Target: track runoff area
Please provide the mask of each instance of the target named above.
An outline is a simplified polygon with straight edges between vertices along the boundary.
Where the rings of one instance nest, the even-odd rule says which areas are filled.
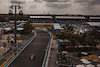
[[[45,54],[44,50],[46,49],[50,38],[49,34],[47,32],[38,30],[39,31],[35,31],[37,32],[37,36],[26,48],[13,62],[8,66],[10,67],[41,67],[42,65]],[[30,55],[32,54],[36,55],[35,56],[34,60],[30,60]]]

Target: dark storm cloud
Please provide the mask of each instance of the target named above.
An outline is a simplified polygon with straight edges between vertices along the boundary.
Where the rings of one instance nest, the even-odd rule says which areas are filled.
[[[71,0],[44,0],[42,1],[51,2],[69,2]]]
[[[85,0],[76,0],[73,2],[78,3],[82,3],[89,2],[91,1]]]
[[[100,0],[94,0],[89,4],[92,5],[100,5]]]
[[[90,6],[95,5],[100,5],[100,0],[76,0],[73,2],[78,3],[82,5],[84,5],[84,3],[88,3],[86,4]]]
[[[66,8],[70,6],[70,4],[57,4],[53,3],[55,4],[52,3],[50,4],[46,4],[47,7],[51,7],[57,9],[62,9]]]
[[[70,3],[70,0],[42,0],[46,2],[47,2],[46,5],[47,7],[51,7],[55,9],[62,9],[67,8],[72,4],[68,4]]]
[[[33,0],[36,2],[44,2],[41,0]]]

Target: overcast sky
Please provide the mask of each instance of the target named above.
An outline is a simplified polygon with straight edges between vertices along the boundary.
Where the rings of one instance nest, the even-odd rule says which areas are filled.
[[[23,7],[23,13],[28,14],[45,14],[43,13],[48,14],[48,13],[51,14],[84,14],[82,15],[86,14],[90,15],[91,14],[96,15],[100,15],[100,0],[19,0],[22,1],[26,2],[22,5]],[[11,5],[9,1],[11,0],[9,0],[0,0],[0,13],[8,13],[10,8],[8,7]],[[19,1],[17,0],[12,0],[13,1]]]

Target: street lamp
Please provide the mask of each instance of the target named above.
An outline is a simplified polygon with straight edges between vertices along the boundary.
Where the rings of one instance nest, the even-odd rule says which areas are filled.
[[[17,29],[16,31],[17,27],[16,23],[17,19],[16,15],[17,13],[17,9],[19,9],[23,8],[19,5],[23,2],[15,1],[11,1],[12,6],[11,4],[10,9],[12,10],[9,10],[9,15],[12,15],[13,13],[12,9],[15,8],[15,15],[14,13],[15,17],[15,48],[17,44],[17,49],[18,51],[17,39],[17,35],[16,37],[17,33]],[[21,10],[19,12],[20,15],[23,15],[23,11]]]

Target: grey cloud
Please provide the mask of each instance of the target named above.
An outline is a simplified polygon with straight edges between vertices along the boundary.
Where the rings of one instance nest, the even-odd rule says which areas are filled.
[[[43,0],[33,0],[36,2],[43,2]]]
[[[94,0],[89,4],[92,5],[100,5],[100,0]]]
[[[8,0],[11,1],[20,1],[18,0]]]
[[[81,3],[90,2],[89,0],[76,0],[73,2],[77,3]]]
[[[51,2],[69,2],[71,0],[44,0],[42,1]]]
[[[82,10],[87,13],[91,14],[94,13],[92,14],[97,14],[98,13],[99,14],[97,10],[99,9],[95,10],[93,9],[96,9],[96,6],[100,5],[100,0],[75,0],[74,3],[78,3],[81,7],[80,10]]]
[[[77,3],[81,5],[88,6],[89,6],[92,1],[88,0],[75,0],[74,3]]]
[[[78,3],[81,7],[82,5],[81,10],[85,11],[88,10],[89,10],[93,8],[93,6],[90,6],[90,3],[93,1],[91,0],[75,0],[74,3]]]
[[[88,6],[99,5],[100,5],[100,0],[76,0],[73,2],[78,3],[82,5],[84,5],[84,3],[87,3]]]
[[[46,6],[49,7],[51,7],[55,9],[62,9],[66,8],[70,6],[71,5],[67,3],[71,1],[72,0],[42,0],[46,2]]]
[[[53,3],[49,4],[46,4],[47,7],[51,7],[57,9],[62,9],[66,8],[70,6],[70,4],[58,4]]]
[[[30,9],[37,8],[37,6],[36,5],[32,5],[31,4]]]

